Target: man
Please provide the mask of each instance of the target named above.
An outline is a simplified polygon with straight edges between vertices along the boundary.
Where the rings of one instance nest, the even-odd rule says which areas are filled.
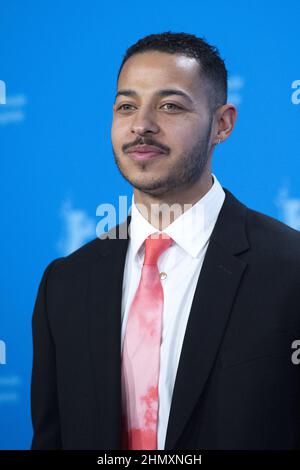
[[[116,237],[99,237],[67,257],[56,259],[46,268],[40,285],[33,316],[34,355],[31,390],[33,429],[32,449],[300,449],[300,369],[292,360],[293,344],[300,336],[300,234],[277,220],[250,209],[236,199],[211,172],[212,155],[215,147],[230,137],[238,112],[227,100],[227,71],[217,49],[193,35],[169,32],[145,37],[128,49],[119,72],[111,135],[115,160],[121,173],[133,187],[132,210],[126,221],[115,229]],[[129,228],[129,238],[124,236],[124,225]]]

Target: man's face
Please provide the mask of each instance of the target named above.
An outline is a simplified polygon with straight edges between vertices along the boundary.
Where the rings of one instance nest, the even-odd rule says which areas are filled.
[[[118,81],[118,93],[113,108],[113,119],[111,133],[114,157],[121,174],[131,185],[141,191],[152,195],[161,196],[190,186],[200,179],[211,153],[211,141],[212,119],[208,104],[207,90],[201,80],[198,63],[195,59],[176,54],[169,54],[156,51],[134,55],[125,62]],[[155,145],[165,152],[153,158],[138,160],[133,159],[128,152],[134,145]],[[160,90],[176,90],[185,93],[188,97],[177,95],[173,92],[160,96]]]

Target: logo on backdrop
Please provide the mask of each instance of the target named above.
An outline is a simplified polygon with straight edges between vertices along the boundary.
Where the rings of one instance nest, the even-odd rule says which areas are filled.
[[[4,341],[2,340],[0,340],[0,365],[5,365],[6,363],[6,345]]]
[[[280,214],[282,221],[291,227],[297,230],[300,230],[300,198],[292,197],[290,196],[288,188],[286,184],[285,186],[281,188],[279,192],[275,202],[280,211]]]
[[[89,216],[85,210],[74,208],[70,200],[63,201],[60,211],[60,216],[63,221],[63,233],[57,245],[58,251],[64,256],[66,256],[73,252],[92,238],[95,234],[95,228],[96,222]]]
[[[244,87],[245,81],[243,77],[238,75],[234,75],[228,79],[228,102],[230,102],[237,106],[241,104],[243,100],[242,93]]]
[[[27,99],[24,94],[6,95],[6,85],[4,81],[0,80],[0,126],[9,124],[14,123],[19,123],[24,121],[25,117],[24,107],[27,103]]]
[[[2,80],[0,80],[0,105],[5,105],[6,103],[6,85],[4,81]]]

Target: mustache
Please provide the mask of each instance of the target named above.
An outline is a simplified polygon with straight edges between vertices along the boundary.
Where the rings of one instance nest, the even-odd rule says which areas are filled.
[[[145,138],[147,139],[141,139],[137,140],[134,142],[129,144],[125,144],[123,147],[123,151],[125,152],[132,147],[134,147],[140,145],[151,145],[156,147],[167,153],[168,151],[169,153],[169,148],[151,139]]]

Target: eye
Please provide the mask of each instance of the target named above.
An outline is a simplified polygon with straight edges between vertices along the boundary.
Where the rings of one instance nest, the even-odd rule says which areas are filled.
[[[162,106],[172,106],[180,110],[183,109],[183,108],[173,103],[166,103]]]
[[[123,108],[125,106],[132,107],[132,105],[127,104],[123,104],[116,109],[119,110]]]

